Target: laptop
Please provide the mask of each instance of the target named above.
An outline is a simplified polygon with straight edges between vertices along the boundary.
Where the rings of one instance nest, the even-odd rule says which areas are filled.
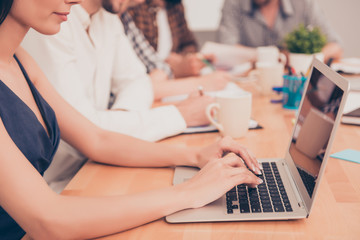
[[[349,82],[315,58],[312,64],[312,70],[305,86],[297,118],[287,150],[283,159],[258,159],[263,167],[263,173],[260,177],[265,181],[255,188],[250,188],[245,185],[237,185],[219,199],[201,208],[182,210],[166,217],[166,221],[170,223],[238,221],[300,219],[308,217],[312,209],[330,152],[331,146],[339,123],[349,90]],[[174,175],[173,184],[178,184],[189,179],[199,171],[197,168],[185,167],[176,167]]]

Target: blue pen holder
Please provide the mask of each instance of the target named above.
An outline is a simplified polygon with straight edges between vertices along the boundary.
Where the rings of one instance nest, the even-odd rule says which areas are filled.
[[[288,75],[284,75],[283,77],[284,81],[283,90],[283,107],[287,109],[298,109],[298,108],[300,104],[303,92],[304,85],[307,79],[307,78],[302,76]]]

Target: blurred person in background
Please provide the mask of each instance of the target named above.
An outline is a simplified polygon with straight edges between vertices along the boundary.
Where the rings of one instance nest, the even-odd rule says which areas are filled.
[[[214,60],[214,55],[198,56],[200,55],[195,53],[198,51],[198,46],[195,38],[193,34],[189,29],[185,18],[184,7],[180,0],[145,0],[145,2],[131,8],[128,11],[138,29],[140,29],[150,44],[156,51],[161,60],[166,61],[170,66],[174,75],[176,78],[199,75],[201,70],[205,65],[202,60],[205,59],[210,62]]]
[[[233,45],[235,44],[244,49],[253,51],[254,58],[256,58],[255,47],[274,45],[281,49],[285,35],[289,33],[301,24],[308,26],[319,27],[326,36],[328,43],[323,47],[322,51],[326,63],[330,58],[339,59],[342,57],[343,50],[340,44],[340,39],[325,18],[316,0],[225,0],[222,11],[222,16],[217,35],[219,42]]]
[[[199,76],[194,76],[182,78],[173,78],[174,75],[169,64],[160,58],[158,54],[145,37],[141,30],[138,29],[131,16],[126,10],[145,2],[145,0],[131,0],[126,3],[124,3],[119,15],[124,27],[125,32],[129,39],[129,40],[138,56],[145,66],[152,80],[153,84],[155,99],[160,99],[164,97],[173,95],[186,94],[193,90],[199,86],[203,87],[204,91],[214,91],[223,89],[228,81],[230,80],[230,76],[228,73],[217,71],[212,71],[211,73]]]
[[[23,40],[22,45],[38,63],[49,80],[60,94],[76,109],[99,127],[149,141],[156,141],[164,138],[182,133],[187,127],[210,124],[204,110],[213,100],[210,96],[194,94],[189,98],[174,105],[168,105],[152,108],[154,97],[152,84],[144,66],[137,56],[124,32],[120,19],[115,13],[119,11],[119,7],[126,1],[112,0],[87,0],[73,7],[67,22],[63,23],[61,31],[53,36],[43,35],[31,29]],[[61,191],[70,180],[87,160],[87,157],[66,143],[61,141],[58,151],[50,167],[45,174],[45,178],[56,191]],[[114,94],[114,101],[109,97]]]

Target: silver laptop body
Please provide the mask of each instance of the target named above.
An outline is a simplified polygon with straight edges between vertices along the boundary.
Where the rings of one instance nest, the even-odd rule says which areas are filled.
[[[249,213],[241,213],[240,206],[241,198],[230,202],[233,206],[232,213],[228,213],[228,209],[227,204],[229,204],[228,194],[213,202],[201,208],[195,209],[188,209],[180,211],[166,217],[166,221],[171,223],[192,222],[240,221],[259,220],[276,220],[299,219],[308,217],[312,208],[319,186],[320,180],[324,173],[325,166],[329,156],[332,143],[334,139],[336,130],[339,123],[349,90],[349,83],[345,79],[322,63],[318,60],[314,59],[310,76],[305,86],[295,126],[294,125],[292,136],[288,147],[284,159],[259,159],[259,163],[271,162],[272,173],[275,171],[272,166],[276,165],[278,173],[281,177],[291,208],[285,208],[281,211],[275,210],[275,205],[272,204],[273,212],[264,212],[262,200],[259,200],[262,211],[253,211],[251,203]],[[199,171],[197,168],[185,167],[176,167],[173,182],[174,185],[178,184],[189,179]],[[242,190],[236,189],[234,195],[240,194]],[[259,194],[261,189],[257,189]],[[280,190],[279,185],[276,189]],[[286,199],[282,196],[282,200]]]

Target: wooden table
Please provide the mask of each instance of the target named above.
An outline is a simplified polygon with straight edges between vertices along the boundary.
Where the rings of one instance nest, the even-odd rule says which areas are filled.
[[[102,238],[103,239],[139,239],[174,240],[178,239],[187,240],[193,239],[205,240],[222,239],[226,240],[235,239],[259,239],[263,240],[274,239],[322,239],[331,240],[335,239],[350,240],[360,239],[360,164],[330,158],[320,188],[312,213],[308,219],[287,221],[234,222],[218,223],[203,223],[169,224],[163,218],[145,225],[120,233]],[[170,168],[131,168],[117,167],[99,164],[89,161],[82,168],[65,189],[62,195],[87,196],[103,196],[133,193],[159,188],[171,185],[174,170]],[[293,125],[294,111],[282,109],[281,104],[269,104],[269,98],[253,94],[253,109],[252,116],[265,128],[260,130],[252,130],[247,133],[246,137],[238,140],[254,152],[258,158],[283,157],[289,141]],[[348,148],[360,150],[360,127],[341,125],[338,130],[332,152],[336,152]],[[173,144],[187,146],[202,146],[208,144],[220,138],[219,133],[202,133],[204,134],[181,135],[163,140],[161,144]]]

